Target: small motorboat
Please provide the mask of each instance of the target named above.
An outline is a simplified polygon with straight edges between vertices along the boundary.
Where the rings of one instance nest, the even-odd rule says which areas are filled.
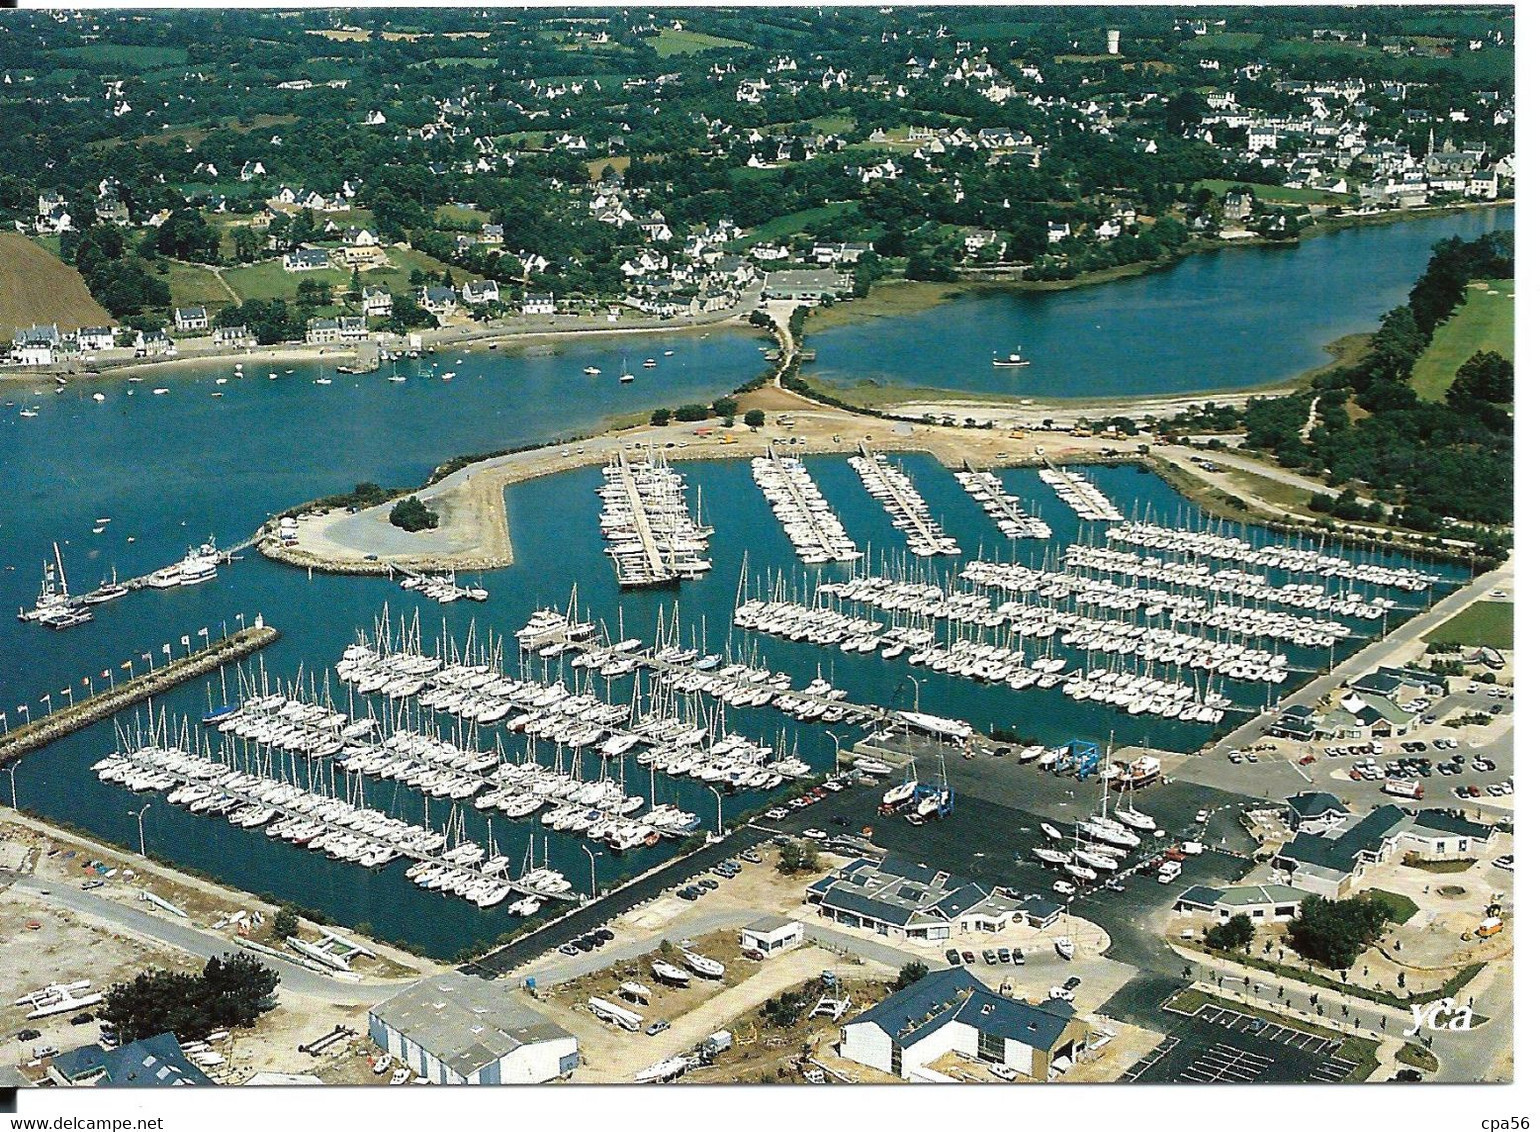
[[[1051,840],[1056,841],[1063,839],[1063,834],[1056,827],[1046,822],[1040,823],[1040,828],[1044,835]]]
[[[992,366],[1003,368],[1018,368],[1028,366],[1032,364],[1018,352],[1012,352],[1003,359],[996,355],[992,360]]]
[[[662,960],[652,962],[652,969],[654,976],[662,982],[679,987],[688,986],[691,981],[691,975],[687,972]]]
[[[582,372],[588,376],[595,376],[600,375],[601,371],[598,367],[592,366],[586,366]]]

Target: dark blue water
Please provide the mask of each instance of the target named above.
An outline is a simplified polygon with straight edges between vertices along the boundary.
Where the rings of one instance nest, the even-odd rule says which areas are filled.
[[[1346,334],[1373,330],[1384,311],[1405,301],[1408,290],[1426,266],[1432,244],[1454,234],[1468,239],[1513,224],[1512,208],[1473,211],[1344,230],[1304,240],[1298,246],[1236,248],[1189,256],[1169,270],[1104,284],[1058,292],[1005,290],[971,294],[909,317],[869,319],[813,334],[809,341],[818,358],[804,367],[809,374],[840,385],[870,382],[1047,398],[1163,395],[1255,387],[1283,380],[1330,360],[1323,347]],[[1023,369],[993,368],[990,358],[1019,350],[1033,364]]]
[[[259,361],[238,381],[227,366],[130,382],[78,383],[60,396],[11,385],[0,396],[17,403],[0,411],[0,479],[9,489],[0,517],[0,609],[31,604],[51,541],[59,539],[76,590],[88,589],[114,565],[127,577],[169,563],[210,532],[228,544],[248,534],[272,511],[368,479],[389,485],[418,483],[443,458],[589,430],[611,414],[707,398],[732,387],[762,368],[755,338],[714,331],[709,337],[585,340],[548,357],[499,353],[445,354],[437,360],[457,377],[390,384],[382,374],[312,385],[322,366],[279,364],[274,382]],[[746,556],[751,589],[778,572],[806,587],[819,577],[797,560],[741,459],[686,464],[712,524],[713,573],[673,594],[620,594],[597,529],[597,469],[580,469],[508,489],[515,565],[485,575],[487,604],[426,604],[381,579],[306,575],[251,554],[199,587],[141,591],[98,609],[95,622],[60,634],[0,616],[0,709],[11,723],[45,709],[40,696],[88,691],[126,661],[142,672],[147,652],[156,658],[260,613],[284,634],[253,663],[273,679],[321,681],[344,647],[390,603],[393,618],[420,612],[427,647],[439,636],[511,635],[539,605],[564,605],[575,582],[582,607],[627,635],[651,639],[661,609],[687,643],[723,648]],[[24,758],[15,779],[22,806],[125,846],[137,843],[134,810],[149,801],[144,830],[154,851],[242,888],[319,909],[331,919],[446,956],[494,940],[515,925],[504,912],[420,891],[403,878],[400,864],[374,874],[100,783],[87,769],[142,715],[130,714],[80,732]],[[989,687],[893,662],[755,637],[759,660],[805,683],[820,672],[858,700],[885,706],[913,704],[916,680],[923,709],[1058,742],[1075,736],[1188,750],[1210,737],[1206,727],[1123,715],[1049,691]],[[934,459],[901,459],[944,527],[970,556],[1010,557],[1012,548]],[[813,475],[857,542],[888,562],[909,561],[900,537],[843,459],[810,459]],[[1097,468],[1089,473],[1125,510],[1202,521],[1162,480],[1131,468]],[[772,743],[784,737],[814,766],[830,766],[835,743],[822,724],[798,725],[766,708],[727,711],[729,726]],[[590,861],[578,839],[550,836],[550,861],[586,890],[591,866],[601,886],[664,860],[668,846]],[[1075,516],[1028,470],[1009,470],[1005,484],[1053,523],[1059,542],[1077,538]],[[160,703],[171,715],[197,715],[233,691],[232,673],[183,686]],[[714,826],[716,800],[700,783],[657,777],[656,798],[693,809]],[[423,818],[423,798],[406,786],[368,784],[369,802],[413,821]],[[519,859],[538,821],[509,822],[498,815],[490,827],[502,850]],[[660,359],[632,387],[613,385],[623,353]],[[626,776],[630,792],[652,793],[649,777],[631,763]],[[1262,689],[1233,685],[1227,692],[1243,705],[1261,702]],[[726,818],[764,799],[750,795],[726,800]],[[488,819],[467,807],[468,830],[485,838]],[[1252,324],[1276,329],[1268,311],[1251,303]],[[1044,297],[1080,303],[1112,288]],[[1300,651],[1293,662],[1309,669],[1329,659]],[[628,679],[608,690],[614,700],[630,698]],[[429,817],[442,825],[450,808],[435,801]],[[931,357],[948,358],[950,342],[936,338]],[[18,407],[38,403],[40,416],[22,420]],[[580,376],[589,363],[606,371],[598,380]],[[102,516],[113,519],[101,536],[90,529]],[[836,726],[834,735],[848,744],[855,732]]]
[[[864,702],[909,707],[918,691],[922,708],[1054,742],[1076,737],[1139,743],[1189,750],[1210,737],[1206,726],[1117,715],[1089,702],[1077,703],[1054,691],[990,687],[894,662],[728,631],[746,554],[751,590],[769,576],[809,586],[821,575],[797,561],[741,459],[683,464],[691,485],[700,485],[707,519],[715,525],[712,574],[673,593],[619,593],[596,523],[598,468],[581,469],[514,486],[507,491],[517,564],[484,577],[492,598],[484,605],[423,603],[382,579],[306,575],[255,557],[223,570],[216,582],[189,589],[139,592],[100,610],[98,623],[60,635],[12,622],[3,631],[34,657],[28,673],[12,684],[30,698],[84,672],[82,657],[108,649],[121,658],[168,641],[180,652],[179,634],[218,624],[237,611],[260,612],[284,633],[249,669],[287,680],[311,672],[318,687],[343,647],[389,603],[393,621],[417,613],[427,647],[445,634],[456,641],[512,633],[537,606],[565,604],[576,582],[581,609],[650,642],[660,615],[679,624],[682,638],[717,649],[753,645],[761,662],[793,674],[799,686],[820,673]],[[491,942],[514,925],[504,913],[418,890],[402,877],[400,864],[373,874],[171,806],[155,795],[137,801],[118,787],[100,784],[87,767],[116,743],[110,720],[26,757],[16,778],[22,803],[48,817],[71,821],[120,844],[134,843],[134,809],[149,800],[145,832],[153,849],[250,891],[267,892],[442,956]],[[929,457],[905,456],[902,461],[944,527],[972,552],[1009,558],[1011,548],[942,467]],[[858,543],[890,561],[904,558],[902,539],[842,458],[811,458],[814,476]],[[726,710],[729,727],[774,742],[784,739],[817,768],[832,765],[835,737],[847,744],[857,736],[851,728],[796,724],[769,707]],[[592,869],[600,886],[656,864],[670,852],[666,845],[618,857],[600,850],[592,867],[579,839],[549,835],[550,861],[586,890]],[[1127,467],[1091,469],[1094,480],[1124,507],[1172,516],[1190,508],[1159,478]],[[707,827],[715,824],[716,799],[702,784],[649,775],[628,761],[627,787],[697,811]],[[1074,515],[1026,469],[1004,475],[1009,489],[1036,505],[1064,540],[1077,537]],[[159,705],[172,715],[196,715],[228,696],[234,672],[181,687]],[[370,804],[415,821],[424,817],[423,798],[407,786],[368,783]],[[499,815],[490,820],[499,847],[519,858],[533,832],[542,854],[548,841],[536,819],[511,823]],[[525,740],[488,727],[477,738],[488,748],[501,733],[510,754],[522,754]],[[726,818],[763,801],[762,794],[726,798]],[[485,839],[488,818],[466,806],[467,829]],[[1261,687],[1231,686],[1238,703],[1261,703]],[[439,826],[449,817],[449,803],[434,801],[428,815]],[[630,698],[629,677],[606,689],[613,700]],[[332,680],[340,704],[361,711],[365,697],[353,700]],[[1302,649],[1294,660],[1307,668],[1327,660]],[[538,660],[532,674],[552,679],[561,669]],[[542,743],[536,754],[549,765],[555,750]],[[132,728],[133,715],[114,722]]]

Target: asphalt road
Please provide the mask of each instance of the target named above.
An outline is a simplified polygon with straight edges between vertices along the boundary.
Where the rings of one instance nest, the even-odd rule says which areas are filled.
[[[137,936],[153,939],[202,959],[242,950],[225,937],[173,920],[166,919],[68,885],[43,882],[31,877],[0,873],[0,882],[10,877],[12,886],[55,905],[110,924]],[[396,984],[360,983],[339,980],[285,959],[264,955],[257,955],[262,962],[278,971],[283,991],[319,998],[341,1005],[372,1004],[389,995]]]

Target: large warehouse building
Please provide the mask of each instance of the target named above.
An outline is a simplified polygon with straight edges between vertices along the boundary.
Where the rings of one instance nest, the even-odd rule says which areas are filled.
[[[578,1066],[578,1045],[576,1037],[550,1020],[503,985],[449,971],[417,982],[369,1011],[369,1032],[374,1042],[420,1076],[438,1084],[534,1084],[569,1075]]]

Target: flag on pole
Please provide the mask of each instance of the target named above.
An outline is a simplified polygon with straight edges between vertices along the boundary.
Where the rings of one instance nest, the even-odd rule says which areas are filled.
[[[120,667],[124,669],[131,670],[132,668],[132,660],[130,660],[122,663]]]
[[[103,670],[102,674],[102,678],[110,678],[110,670]]]
[[[171,654],[171,647],[169,643],[165,643],[162,647],[163,652],[168,658]]]
[[[190,639],[188,635],[183,635],[180,640],[181,645],[186,646],[190,646]]]

